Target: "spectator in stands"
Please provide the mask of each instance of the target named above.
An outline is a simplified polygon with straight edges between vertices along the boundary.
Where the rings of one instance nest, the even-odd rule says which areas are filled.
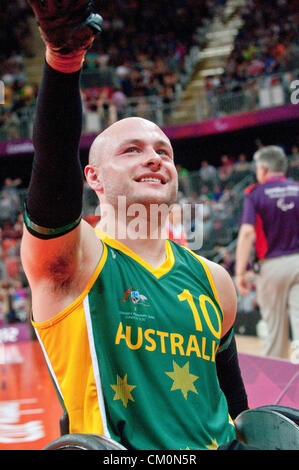
[[[299,166],[299,148],[297,145],[293,145],[291,149],[290,162],[290,167],[293,168],[298,168]]]
[[[16,113],[11,110],[10,110],[6,113],[5,118],[4,124],[3,126],[3,130],[5,133],[7,140],[14,139],[16,139],[20,137],[19,129],[20,121]]]
[[[8,288],[9,290],[8,284],[6,280],[0,279],[0,325],[1,325],[7,322],[7,316],[9,312],[9,295]]]
[[[231,178],[231,183],[232,181],[235,185],[239,182],[245,177],[252,174],[252,162],[249,162],[245,153],[241,153],[234,164],[233,171]]]
[[[201,194],[197,194],[199,193],[196,191],[192,191],[190,196],[189,196],[187,200],[188,200],[188,203],[195,204],[199,204],[201,201]]]
[[[247,161],[247,158],[245,154],[243,153],[241,153],[238,158],[236,162],[234,164],[234,172],[238,172],[237,173],[241,172],[242,173],[251,170],[251,163]]]
[[[223,248],[219,251],[222,256],[220,263],[232,276],[234,273],[235,260],[233,255],[227,248]]]
[[[19,195],[17,189],[22,183],[22,179],[20,178],[16,178],[6,177],[4,180],[4,184],[2,189],[3,189],[8,193],[12,195],[16,201],[19,201]]]
[[[2,244],[0,244],[0,282],[7,279],[7,273],[4,260],[3,257],[3,251]]]
[[[232,174],[234,169],[234,161],[227,155],[222,155],[221,158],[221,163],[218,169],[218,176],[221,182],[226,182]]]
[[[201,188],[200,193],[200,199],[205,198],[209,200],[213,199],[213,192],[209,185],[208,184],[204,184]]]
[[[12,312],[11,304],[10,291],[10,287],[9,282],[3,280],[0,284],[0,322],[3,323],[8,323]]]
[[[299,149],[298,145],[293,145],[291,149],[291,153],[289,157],[289,159],[288,176],[293,179],[298,181],[299,179]]]
[[[213,165],[209,164],[207,160],[203,160],[201,163],[201,167],[199,171],[200,180],[203,182],[214,182],[217,176],[217,171],[215,167]]]
[[[13,220],[14,214],[13,208],[11,202],[11,198],[10,198],[8,193],[4,191],[3,190],[0,196],[0,225],[2,225],[7,221]]]
[[[179,191],[181,191],[186,195],[190,194],[189,193],[189,181],[188,177],[189,175],[189,171],[180,164],[176,164],[176,167],[178,175]]]
[[[28,293],[28,287],[24,287],[20,279],[15,279],[11,284],[11,289],[10,293],[11,297],[11,304],[12,310],[14,314],[14,321],[21,322],[27,321],[29,319],[30,305]]]
[[[5,178],[3,187],[0,196],[0,223],[7,220],[11,221],[15,221],[17,214],[21,209],[19,193],[17,188],[23,181],[19,178],[13,179],[9,177]]]
[[[214,202],[218,203],[219,201],[223,195],[223,191],[220,185],[216,184],[215,184],[213,188],[211,200]]]
[[[127,104],[127,98],[123,91],[121,87],[117,87],[114,91],[111,98],[111,103],[115,106],[117,115],[117,119],[120,119],[124,117],[124,113],[125,107]]]

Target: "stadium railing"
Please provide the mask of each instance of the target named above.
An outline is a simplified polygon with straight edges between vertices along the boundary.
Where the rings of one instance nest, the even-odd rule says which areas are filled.
[[[253,78],[243,83],[241,91],[226,91],[221,88],[217,88],[206,93],[204,97],[184,104],[186,116],[196,116],[197,122],[218,117],[280,106],[292,103],[291,97],[294,91],[291,85],[299,79],[299,69],[276,74]],[[174,98],[166,103],[160,95],[132,97],[126,99],[125,104],[118,110],[112,100],[108,100],[101,104],[94,102],[94,111],[88,110],[88,102],[84,107],[84,122],[83,133],[88,134],[98,133],[116,120],[134,115],[155,121],[160,127],[173,125],[173,117],[181,99],[181,91],[179,86]],[[35,110],[35,105],[19,109],[14,115],[14,119],[5,119],[0,129],[0,140],[3,141],[21,138],[31,138],[32,132],[32,126]],[[97,74],[99,83],[101,83],[101,72],[92,72],[94,80]],[[188,123],[188,118],[183,122]]]

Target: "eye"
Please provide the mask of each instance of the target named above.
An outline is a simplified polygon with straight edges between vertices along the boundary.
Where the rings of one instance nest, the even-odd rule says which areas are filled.
[[[126,149],[124,153],[130,153],[139,152],[139,149],[136,147],[130,147]]]
[[[165,156],[169,158],[172,158],[170,152],[166,149],[161,148],[162,149],[158,149],[156,152],[157,154]]]

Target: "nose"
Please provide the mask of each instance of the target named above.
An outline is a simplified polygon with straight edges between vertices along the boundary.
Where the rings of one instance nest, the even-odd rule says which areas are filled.
[[[155,171],[159,170],[161,168],[162,160],[160,155],[153,149],[152,149],[148,151],[147,156],[147,157],[144,164],[145,166],[150,168]]]

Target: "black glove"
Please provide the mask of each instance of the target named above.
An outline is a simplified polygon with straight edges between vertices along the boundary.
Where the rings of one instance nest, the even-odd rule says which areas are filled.
[[[101,27],[103,20],[101,16],[96,12],[97,8],[94,1],[82,0],[27,0],[34,12],[41,34],[43,40],[52,50],[61,54],[68,54],[74,51],[87,50],[92,44],[94,38],[97,33],[101,32]]]

